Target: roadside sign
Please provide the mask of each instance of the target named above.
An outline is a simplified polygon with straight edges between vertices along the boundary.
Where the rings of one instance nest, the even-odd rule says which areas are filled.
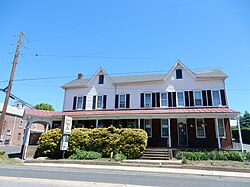
[[[72,117],[64,116],[63,117],[61,131],[62,134],[70,134],[71,133],[72,123]]]
[[[61,139],[60,150],[65,151],[68,149],[69,135],[63,135]]]

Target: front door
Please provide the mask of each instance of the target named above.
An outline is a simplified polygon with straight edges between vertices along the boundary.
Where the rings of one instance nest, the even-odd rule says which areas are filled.
[[[179,122],[181,123],[178,123],[178,145],[181,146],[187,146],[188,144],[187,128],[187,124],[184,124],[183,122]]]

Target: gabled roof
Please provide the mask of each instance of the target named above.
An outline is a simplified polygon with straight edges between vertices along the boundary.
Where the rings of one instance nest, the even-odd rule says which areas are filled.
[[[187,68],[182,62],[178,60],[168,73],[164,74],[146,74],[136,75],[116,76],[111,77],[102,69],[104,68],[99,68],[95,74],[90,78],[76,79],[69,82],[63,85],[62,88],[67,89],[65,88],[84,87],[88,85],[89,85],[100,72],[101,71],[104,73],[113,84],[130,83],[145,82],[158,81],[162,81],[166,80],[175,69],[178,66],[180,66],[187,71],[190,75],[191,76],[196,79],[199,78],[213,78],[226,79],[228,76],[223,72],[219,70],[208,70],[198,71],[194,72]]]
[[[105,74],[103,75],[107,77],[110,82],[112,82],[111,78],[109,76],[104,70],[101,66],[89,80],[88,79],[87,85],[90,85],[95,78],[101,73]]]
[[[184,69],[188,74],[191,74],[189,75],[195,79],[196,77],[196,75],[189,69],[179,60],[177,60],[175,64],[166,75],[164,78],[165,81],[172,73],[177,67],[177,66],[181,66],[183,70]]]

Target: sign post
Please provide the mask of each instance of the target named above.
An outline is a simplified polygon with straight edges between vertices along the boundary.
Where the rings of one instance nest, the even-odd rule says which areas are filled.
[[[62,157],[64,160],[65,154],[65,152],[68,148],[69,136],[71,132],[72,124],[72,117],[64,116],[63,115],[62,120],[61,132],[62,136],[60,145],[60,149],[62,152]]]

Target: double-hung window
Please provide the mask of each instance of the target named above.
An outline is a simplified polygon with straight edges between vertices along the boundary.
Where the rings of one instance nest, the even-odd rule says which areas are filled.
[[[119,108],[125,108],[126,104],[126,95],[119,95]]]
[[[218,119],[218,125],[219,137],[226,137],[225,129],[224,120],[222,119]]]
[[[168,119],[162,119],[161,124],[161,137],[163,138],[167,138],[168,136]]]
[[[220,95],[218,90],[214,90],[215,91],[212,91],[213,105],[214,106],[219,106],[221,104],[220,101]]]
[[[179,107],[183,107],[184,105],[184,96],[183,92],[177,92],[178,105]]]
[[[145,106],[147,107],[151,107],[151,102],[152,98],[151,97],[151,93],[145,93]]]
[[[145,121],[145,131],[146,131],[149,138],[153,137],[152,136],[152,120],[150,119],[145,119],[144,123]]]
[[[204,119],[196,119],[196,137],[199,138],[206,138],[206,134],[205,129]]]
[[[98,85],[99,84],[104,84],[104,75],[99,75]]]
[[[201,91],[196,91],[194,92],[195,100],[195,106],[202,106],[202,100]]]
[[[167,107],[167,93],[161,93],[161,106],[163,107]]]
[[[97,99],[97,107],[95,108],[99,109],[102,109],[103,107],[103,96],[98,96]]]
[[[77,104],[76,109],[82,109],[83,101],[83,97],[77,97]]]
[[[182,73],[182,69],[176,69],[176,79],[182,79],[183,77]]]

